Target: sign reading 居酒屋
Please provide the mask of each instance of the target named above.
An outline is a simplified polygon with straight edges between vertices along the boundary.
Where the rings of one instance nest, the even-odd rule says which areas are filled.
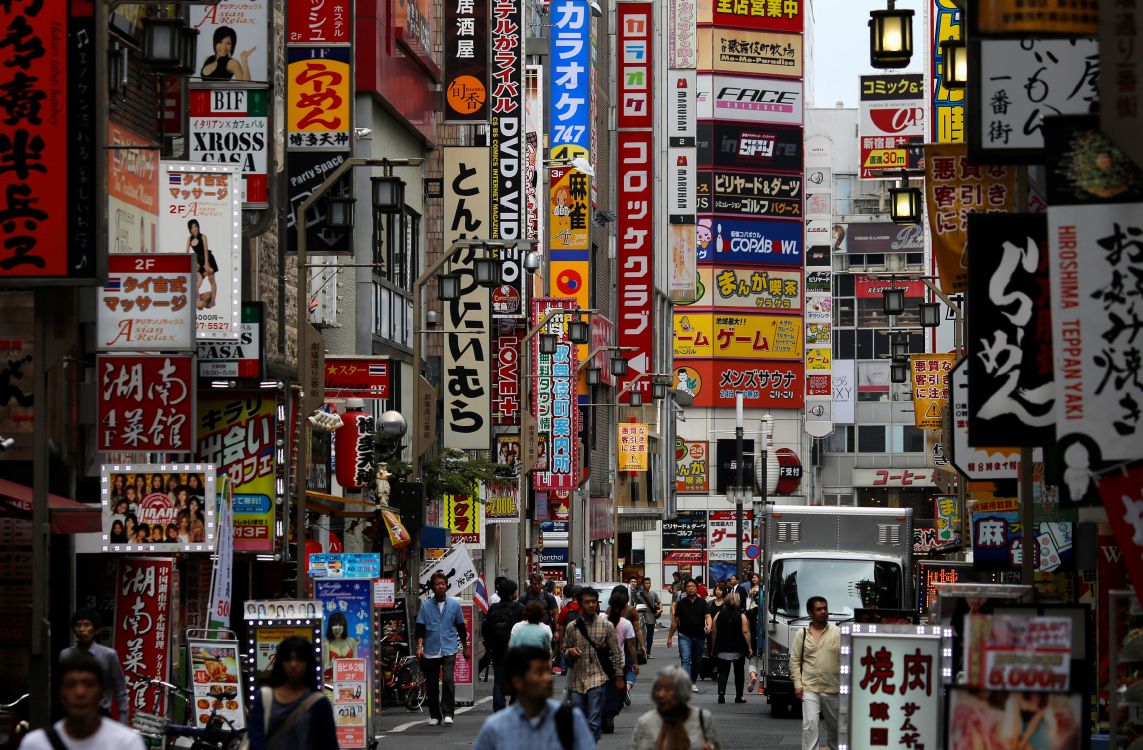
[[[489,39],[489,2],[449,2],[444,4],[444,57],[443,86],[446,105],[445,120],[474,123],[488,120],[489,108],[488,85]]]

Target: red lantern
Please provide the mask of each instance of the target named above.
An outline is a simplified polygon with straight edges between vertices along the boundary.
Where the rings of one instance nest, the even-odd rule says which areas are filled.
[[[373,457],[374,451],[374,422],[373,417],[365,413],[360,406],[362,402],[358,399],[347,399],[347,410],[342,416],[343,425],[335,434],[336,460],[336,477],[339,484],[346,489],[360,489],[372,483],[374,479]]]
[[[329,553],[340,553],[344,552],[344,547],[342,541],[336,532],[330,531],[329,534]]]

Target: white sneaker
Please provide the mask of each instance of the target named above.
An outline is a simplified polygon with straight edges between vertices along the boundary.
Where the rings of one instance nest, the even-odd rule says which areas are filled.
[[[695,693],[699,693],[700,691],[699,687],[696,685],[692,685],[692,692]]]
[[[443,726],[452,726],[454,722],[453,717],[447,716],[443,718]]]
[[[428,727],[429,726],[436,726],[440,725],[440,719],[432,718],[430,718],[427,722]]]

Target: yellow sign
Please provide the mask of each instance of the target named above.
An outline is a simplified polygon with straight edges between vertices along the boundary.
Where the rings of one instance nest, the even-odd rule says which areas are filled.
[[[680,303],[692,307],[711,307],[723,309],[753,310],[759,312],[780,312],[802,309],[802,272],[794,270],[756,269],[703,266],[697,269],[698,294],[693,303]]]
[[[590,248],[590,178],[585,174],[570,167],[551,167],[550,176],[549,232],[551,250],[557,259],[560,251],[578,250],[586,253]]]
[[[644,423],[618,423],[617,428],[618,460],[618,471],[644,472],[648,470],[649,441],[648,432],[648,425]]]
[[[725,73],[737,72],[758,75],[800,78],[802,74],[802,34],[791,34],[722,27],[709,27],[698,29],[699,43],[698,70]]]
[[[932,26],[934,30],[931,48],[935,86],[932,102],[936,133],[936,143],[964,143],[964,118],[965,112],[964,101],[965,89],[950,89],[944,85],[944,62],[940,50],[941,42],[962,39],[960,18],[956,0],[934,0],[932,11]]]
[[[830,371],[832,366],[832,350],[827,347],[808,349],[806,355],[806,367],[807,371]]]
[[[800,318],[762,315],[731,315],[688,311],[674,313],[674,353],[676,357],[797,360],[803,357],[803,325]]]
[[[1099,30],[1098,15],[1099,0],[1039,0],[1033,3],[1026,0],[982,0],[975,12],[978,16],[976,20],[982,34],[1061,34],[1079,36],[1095,36]]]
[[[445,521],[451,533],[453,543],[462,542],[472,544],[481,544],[481,511],[482,504],[478,499],[476,491],[469,495],[444,495],[444,509]]]
[[[956,364],[956,353],[930,353],[910,355],[912,377],[915,426],[921,429],[941,429],[945,411],[948,407],[950,390],[949,385],[949,373]]]

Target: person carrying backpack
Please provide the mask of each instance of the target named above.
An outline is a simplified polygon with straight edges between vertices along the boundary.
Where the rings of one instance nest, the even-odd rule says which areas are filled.
[[[491,605],[485,618],[483,628],[483,641],[487,652],[491,655],[494,678],[493,693],[493,712],[500,711],[507,706],[502,684],[504,669],[504,659],[509,647],[513,627],[524,618],[524,606],[515,600],[517,584],[509,579],[503,579],[498,586],[499,601]]]
[[[519,748],[545,748],[551,750],[594,750],[596,745],[582,710],[552,699],[552,684],[551,663],[549,653],[532,645],[508,649],[504,662],[504,688],[514,697],[514,704],[506,710],[492,714],[484,723],[473,745],[473,750],[515,750]]]

